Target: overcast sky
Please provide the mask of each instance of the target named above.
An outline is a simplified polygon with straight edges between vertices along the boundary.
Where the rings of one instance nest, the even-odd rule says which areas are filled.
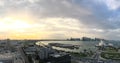
[[[118,40],[120,37],[120,0],[0,0],[0,38],[3,39],[7,38],[16,39],[36,39],[55,38],[61,38],[80,37],[86,36],[89,37],[97,37],[101,38]]]

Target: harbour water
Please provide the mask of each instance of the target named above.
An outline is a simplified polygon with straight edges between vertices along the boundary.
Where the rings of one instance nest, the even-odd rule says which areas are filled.
[[[95,51],[96,49],[95,45],[99,44],[100,41],[41,41],[41,43],[45,43],[43,44],[48,45],[50,43],[55,43],[68,44],[76,45],[80,45],[79,49],[71,49],[65,48],[55,47],[53,46],[54,49],[66,51],[76,52],[80,52],[84,50],[84,49],[89,50]],[[110,43],[114,45],[114,46],[118,46],[119,47],[120,46],[120,42],[115,41],[117,42],[112,41],[110,42],[104,42],[106,43]]]

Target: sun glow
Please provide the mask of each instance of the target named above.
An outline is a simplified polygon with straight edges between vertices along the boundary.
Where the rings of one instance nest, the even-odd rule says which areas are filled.
[[[32,24],[33,25],[30,20],[29,18],[24,19],[26,18],[17,18],[13,17],[15,18],[11,17],[6,17],[4,18],[0,18],[0,32],[4,32],[8,34],[6,36],[5,34],[1,34],[2,38],[4,35],[7,37],[5,38],[16,39],[26,39],[24,38],[28,39],[26,38],[31,39],[33,38],[34,40],[37,36],[38,39],[40,37],[35,34],[37,33],[31,33],[33,34],[29,33],[26,32],[29,32],[25,30],[32,28]],[[2,37],[2,35],[3,35],[3,36]]]
[[[11,30],[22,29],[29,28],[31,26],[30,23],[22,19],[16,19],[8,17],[6,18],[0,19],[0,28],[3,30],[9,30],[7,29]]]

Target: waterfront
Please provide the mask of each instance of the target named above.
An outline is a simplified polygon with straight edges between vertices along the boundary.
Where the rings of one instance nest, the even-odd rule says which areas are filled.
[[[70,49],[66,48],[54,47],[53,45],[53,48],[60,50],[66,51],[79,52],[84,50],[85,49],[94,51],[98,50],[95,48],[95,45],[99,43],[101,41],[38,41],[41,42],[47,45],[50,43],[55,43],[68,44],[76,45],[80,45],[79,49]],[[107,43],[112,43],[114,45],[119,47],[120,46],[120,42],[118,41],[108,41],[110,42],[106,41],[104,42]]]
[[[62,63],[65,63],[67,59],[67,63],[81,63],[79,62],[86,63],[100,63],[98,62],[105,63],[119,63],[120,61],[118,61],[120,58],[119,51],[120,53],[120,42],[118,42],[112,41],[114,42],[102,41],[103,40],[99,41],[52,41],[54,40],[48,41],[32,40],[12,40],[8,39],[6,40],[1,40],[0,45],[1,43],[1,57],[3,58],[0,58],[1,62],[5,62],[2,60],[4,59],[8,61],[13,61],[10,63],[22,63],[27,62],[25,63],[30,63],[30,62],[32,58],[33,59],[31,63],[37,62],[41,63],[45,63],[50,62],[54,63],[59,62],[56,60],[61,59]],[[75,46],[79,46],[79,49],[75,48],[76,49],[70,48]],[[51,44],[50,43],[55,45],[49,45],[47,44]],[[57,47],[55,47],[56,45],[57,43]],[[20,61],[22,62],[19,62]]]

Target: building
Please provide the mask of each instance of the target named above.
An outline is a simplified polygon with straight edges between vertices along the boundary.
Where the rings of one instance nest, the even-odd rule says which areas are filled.
[[[70,38],[71,41],[80,41],[80,38]]]
[[[41,43],[41,44],[33,46],[29,46],[20,48],[20,50],[24,60],[24,63],[70,63],[71,61],[71,56],[70,55],[65,53],[61,53],[54,51],[55,50],[51,48],[53,47],[45,45]]]
[[[47,62],[52,63],[71,63],[71,56],[69,54],[63,53],[54,53],[56,54],[51,54],[49,58],[49,61]]]

